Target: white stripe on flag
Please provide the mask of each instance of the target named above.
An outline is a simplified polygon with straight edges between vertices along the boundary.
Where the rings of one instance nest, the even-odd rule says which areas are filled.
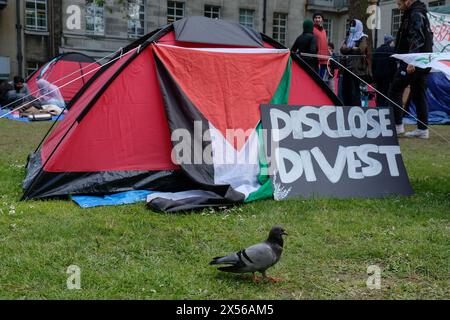
[[[229,184],[235,190],[244,194],[246,198],[251,193],[259,189],[260,185],[258,181],[258,176],[260,171],[258,157],[258,134],[254,128],[241,150],[236,150],[222,134],[209,122],[212,143],[212,147],[214,171],[214,180],[215,184]]]

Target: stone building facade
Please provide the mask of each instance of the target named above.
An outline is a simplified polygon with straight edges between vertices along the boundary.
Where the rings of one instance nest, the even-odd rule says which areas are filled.
[[[180,18],[190,16],[205,16],[240,22],[275,37],[278,41],[290,46],[301,31],[301,27],[305,14],[306,0],[205,0],[168,1],[164,0],[130,0],[121,5],[115,0],[106,0],[105,4],[99,6],[89,0],[63,0],[63,8],[67,8],[72,5],[77,5],[81,10],[81,22],[79,30],[71,26],[63,26],[63,33],[61,51],[78,51],[96,57],[102,57],[126,45],[139,36]],[[69,9],[63,12],[63,21],[71,18],[74,12]],[[266,17],[264,24],[264,12]]]
[[[17,42],[15,22],[16,13],[15,4],[11,4],[11,0],[0,0],[0,80],[5,79],[10,79],[12,74],[18,74]]]
[[[84,53],[95,58],[105,57],[150,31],[187,16],[205,16],[234,21],[251,27],[272,37],[290,48],[302,29],[302,24],[305,18],[311,18],[315,11],[321,11],[325,18],[325,26],[329,34],[329,39],[338,46],[344,38],[347,19],[347,0],[180,0],[176,1],[160,0],[0,0],[0,27],[0,74],[7,78],[17,74],[27,75],[40,65],[59,53],[72,51]]]
[[[61,38],[61,0],[0,0],[0,34],[0,77],[3,79],[10,79],[15,75],[19,75],[26,76],[38,67],[59,53],[60,42]]]

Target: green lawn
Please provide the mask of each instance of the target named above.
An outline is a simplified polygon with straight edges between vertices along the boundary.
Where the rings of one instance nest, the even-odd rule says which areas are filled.
[[[163,214],[148,211],[143,204],[83,209],[69,201],[35,201],[19,202],[27,155],[37,144],[50,123],[27,124],[1,119],[0,127],[0,298],[13,299],[437,299],[450,299],[450,144],[432,133],[430,140],[401,140],[402,154],[415,192],[415,196],[370,200],[294,200],[282,202],[262,201],[223,211],[206,211],[188,214]],[[211,257],[239,249],[265,238],[271,226],[283,223],[288,233],[282,260],[267,273],[284,278],[284,282],[254,284],[248,275],[221,274],[208,264]],[[382,271],[381,290],[369,290],[366,285],[368,265],[379,265]],[[81,290],[67,290],[67,267],[74,264],[81,268]],[[450,126],[433,126],[435,130],[450,140]]]

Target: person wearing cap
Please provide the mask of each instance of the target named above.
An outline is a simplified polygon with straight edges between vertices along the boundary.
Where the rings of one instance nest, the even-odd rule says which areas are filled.
[[[304,53],[313,54],[317,54],[317,46],[316,39],[313,33],[313,20],[306,19],[303,23],[303,32],[296,40],[291,50],[293,53],[297,53],[299,54]],[[318,61],[317,57],[303,56],[299,57],[306,62],[317,74],[318,72]]]
[[[376,102],[377,106],[389,106],[388,100],[383,96],[388,96],[389,88],[396,70],[396,59],[389,57],[394,54],[394,38],[390,35],[384,35],[384,43],[379,47],[375,51],[372,58],[372,72],[374,79],[376,90],[383,94],[377,93],[376,98]]]
[[[314,28],[314,34],[316,38],[318,50],[318,55],[325,56],[329,56],[328,45],[328,40],[326,31],[323,26],[323,16],[321,12],[317,12],[313,14]],[[327,70],[327,65],[328,59],[323,57],[318,59],[319,63],[319,75],[323,80]]]

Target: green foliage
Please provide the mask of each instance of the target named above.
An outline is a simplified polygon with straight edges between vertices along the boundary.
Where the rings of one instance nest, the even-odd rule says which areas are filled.
[[[448,144],[431,132],[431,140],[400,140],[402,153],[415,192],[413,196],[381,199],[260,201],[222,211],[207,210],[186,214],[164,214],[148,211],[143,203],[123,206],[82,209],[70,201],[19,201],[27,154],[35,147],[48,127],[48,123],[21,123],[1,119],[0,124],[0,232],[0,298],[9,299],[279,299],[441,299],[450,297],[449,271],[450,193],[450,149]],[[249,275],[222,274],[207,264],[211,257],[239,249],[266,238],[270,226],[283,223],[289,234],[281,262],[268,271],[270,275],[284,278],[285,282],[253,284]],[[367,266],[378,264],[382,270],[381,290],[370,290],[366,288]],[[67,267],[74,264],[81,268],[81,290],[66,289]],[[450,126],[434,126],[435,130],[450,140]]]

